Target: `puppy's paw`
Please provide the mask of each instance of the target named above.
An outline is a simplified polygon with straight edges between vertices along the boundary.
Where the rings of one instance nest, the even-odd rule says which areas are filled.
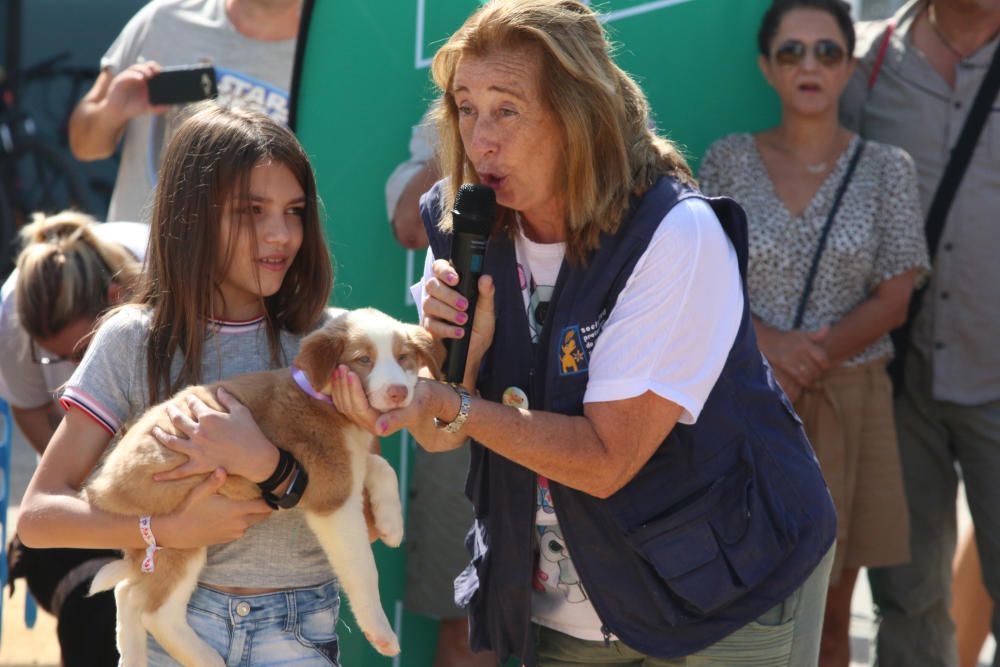
[[[398,547],[402,542],[404,534],[404,527],[401,514],[395,513],[386,513],[386,516],[381,516],[376,520],[376,525],[381,541],[388,546],[394,548]]]
[[[398,640],[393,632],[388,631],[388,634],[380,634],[376,636],[367,632],[364,633],[366,638],[375,649],[382,655],[389,657],[395,656],[400,653],[400,648]]]

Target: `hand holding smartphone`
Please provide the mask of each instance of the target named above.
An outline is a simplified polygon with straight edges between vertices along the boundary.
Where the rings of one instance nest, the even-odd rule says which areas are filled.
[[[213,66],[207,65],[166,66],[156,75],[148,80],[148,93],[150,105],[172,105],[198,101],[217,97],[218,93],[215,70]]]

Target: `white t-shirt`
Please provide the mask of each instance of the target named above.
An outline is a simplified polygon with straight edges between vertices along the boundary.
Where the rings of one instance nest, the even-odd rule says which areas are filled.
[[[651,391],[681,406],[680,424],[694,424],[723,367],[739,328],[744,306],[736,252],[709,205],[701,199],[687,199],[675,205],[662,221],[626,283],[597,340],[590,359],[585,403],[624,400]],[[540,552],[534,583],[532,621],[578,638],[595,641],[603,640],[601,623],[576,572],[558,526],[557,509],[553,507],[545,478],[539,478],[536,524]],[[530,325],[535,329],[537,308],[547,300],[545,286],[554,286],[564,252],[564,244],[536,244],[520,235],[515,242],[519,270]],[[421,310],[424,283],[431,277],[432,252],[428,251],[423,281],[413,288],[413,297]]]
[[[18,272],[16,268],[0,288],[0,397],[16,407],[26,409],[41,407],[53,401],[55,391],[69,379],[75,367],[70,361],[44,365],[33,363],[31,351],[30,338],[20,324],[14,295]],[[144,260],[150,228],[145,224],[130,222],[98,223],[94,228],[96,236],[104,241],[119,243],[131,252],[140,262]]]

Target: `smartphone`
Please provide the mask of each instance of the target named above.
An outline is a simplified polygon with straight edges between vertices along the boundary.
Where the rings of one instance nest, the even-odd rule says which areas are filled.
[[[148,81],[148,93],[150,103],[154,105],[167,105],[180,104],[213,98],[218,94],[215,70],[211,65],[167,66]]]

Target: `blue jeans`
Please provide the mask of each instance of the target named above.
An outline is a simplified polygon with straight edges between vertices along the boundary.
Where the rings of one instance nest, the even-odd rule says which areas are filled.
[[[336,631],[340,601],[336,583],[331,582],[314,587],[293,589],[269,594],[242,596],[232,595],[201,586],[196,589],[188,604],[188,621],[194,631],[222,656],[227,667],[256,667],[272,665],[323,666],[339,667],[339,649]],[[174,667],[179,664],[168,656],[152,636],[148,636],[149,667]]]

